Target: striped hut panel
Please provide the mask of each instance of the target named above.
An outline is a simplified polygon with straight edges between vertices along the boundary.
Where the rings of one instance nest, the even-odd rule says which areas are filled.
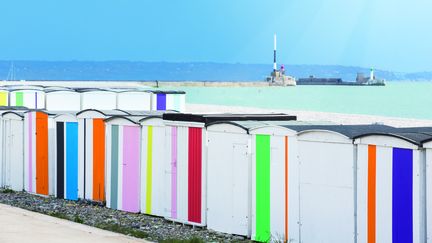
[[[105,153],[105,125],[103,119],[93,119],[93,152],[92,189],[92,194],[91,196],[92,200],[102,202],[105,200],[105,191],[104,193],[105,187]]]
[[[35,129],[36,135],[36,141],[35,145],[36,153],[36,194],[49,195],[48,161],[48,115],[44,113],[40,112],[35,112],[36,120],[36,125]]]
[[[85,156],[86,147],[86,143],[85,136],[86,138],[85,129],[86,131],[85,126],[86,122],[85,119],[79,119],[78,122],[78,142],[79,140],[78,154],[78,197],[82,199],[86,198],[85,197],[84,190],[85,192],[85,163],[86,154]]]
[[[153,172],[152,168],[153,164],[153,126],[144,126],[141,133],[142,134],[141,147],[141,191],[141,208],[143,213],[153,215],[153,204],[152,200],[153,184]]]
[[[298,239],[298,230],[297,223],[299,219],[298,210],[298,166],[295,153],[289,151],[296,151],[297,142],[292,139],[283,136],[255,135],[254,139],[255,155],[252,168],[253,176],[252,181],[253,185],[252,196],[252,239],[258,241],[265,242],[271,240],[282,240],[286,242]]]
[[[176,212],[177,220],[183,222],[188,222],[188,159],[188,139],[189,135],[187,127],[177,127],[177,170],[172,173],[176,175],[176,180],[173,180],[172,187],[172,203],[175,208],[176,206]]]
[[[61,199],[65,198],[65,173],[65,135],[64,122],[57,122],[56,125],[56,180],[56,197]]]
[[[9,104],[8,96],[8,92],[6,91],[0,91],[0,106],[8,106]]]
[[[105,196],[106,203],[106,207],[111,208],[112,208],[111,201],[111,181],[112,173],[111,169],[112,165],[112,143],[111,145],[112,137],[112,126],[111,124],[107,124],[105,125],[106,133],[105,131],[106,139],[106,165],[105,163],[106,169],[106,174],[105,191],[106,195]]]
[[[165,127],[159,127],[155,126],[153,129],[152,160],[152,195],[151,193],[152,201],[152,214],[159,216],[165,216],[165,211],[163,206],[164,200],[164,185],[166,182],[164,179],[165,170],[164,165],[167,154],[166,144],[164,135]]]
[[[141,152],[141,209],[143,213],[159,216],[166,216],[164,208],[164,182],[165,184],[164,177],[165,172],[164,165],[165,161],[164,160],[166,151],[165,142],[165,136],[163,136],[165,132],[165,128],[156,126],[144,126],[142,130],[142,138],[141,143],[142,147]]]
[[[30,112],[25,115],[25,131],[24,138],[25,138],[24,142],[25,146],[24,157],[25,162],[24,171],[24,184],[26,192],[35,193],[36,191],[36,151],[35,147],[36,141],[36,130],[35,132],[36,124],[35,112]]]
[[[93,147],[94,138],[93,125],[93,119],[84,119],[84,130],[85,128],[84,137],[84,192],[84,198],[88,200],[93,200],[93,161],[94,155],[93,157],[94,152]]]
[[[64,140],[65,148],[64,146],[65,154],[64,152],[65,160],[65,199],[74,200],[78,200],[78,126],[77,122],[66,122],[65,127],[65,136]]]
[[[200,224],[202,221],[202,174],[203,176],[202,169],[202,128],[198,128],[190,127],[188,130],[188,166],[187,164],[188,170],[188,216],[187,220],[191,222]]]

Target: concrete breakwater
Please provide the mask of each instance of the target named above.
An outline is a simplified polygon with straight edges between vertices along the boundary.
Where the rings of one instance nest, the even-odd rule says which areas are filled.
[[[111,88],[126,88],[149,87],[153,88],[162,87],[230,87],[265,87],[270,86],[268,82],[260,81],[155,81],[120,81],[86,81],[82,80],[66,81],[55,81],[57,80],[49,81],[35,80],[33,81],[4,81],[0,82],[0,85],[43,85],[69,87],[73,88],[76,87],[88,87]]]

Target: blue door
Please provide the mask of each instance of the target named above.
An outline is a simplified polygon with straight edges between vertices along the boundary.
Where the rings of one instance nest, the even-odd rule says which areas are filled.
[[[78,122],[67,122],[66,125],[66,149],[65,147],[66,153],[66,199],[73,200],[78,200]]]

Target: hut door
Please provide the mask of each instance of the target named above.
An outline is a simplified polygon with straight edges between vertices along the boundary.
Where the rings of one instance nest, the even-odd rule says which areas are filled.
[[[48,195],[48,188],[49,190],[48,183],[48,115],[44,113],[38,112],[36,114],[36,194]]]
[[[92,197],[94,201],[105,201],[104,197],[105,193],[104,191],[105,173],[105,125],[103,119],[94,119],[93,122],[93,179],[92,183],[93,187],[93,193]]]
[[[66,162],[65,164],[66,168],[66,198],[72,200],[78,200],[78,122],[67,122],[65,132],[66,130],[66,138],[65,142],[66,144],[65,148],[66,148],[65,154]]]
[[[248,235],[248,220],[249,222],[248,213],[248,200],[244,200],[244,198],[248,198],[248,190],[249,192],[248,183],[249,174],[248,151],[248,146],[245,144],[234,144],[232,154],[233,158],[232,160],[233,162],[232,171],[231,171],[233,180],[232,191],[233,204],[232,221],[232,229],[235,234]]]
[[[122,187],[122,206],[123,210],[131,212],[139,212],[139,182],[140,184],[139,176],[140,170],[139,166],[140,146],[140,127],[136,126],[125,126],[123,130],[123,163],[122,176],[123,180]]]

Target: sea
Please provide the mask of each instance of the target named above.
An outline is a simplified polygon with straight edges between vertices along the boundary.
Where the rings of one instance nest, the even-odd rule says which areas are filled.
[[[187,102],[189,103],[252,107],[308,111],[332,112],[354,114],[361,114],[420,119],[432,119],[432,82],[407,82],[387,82],[386,86],[306,86],[284,87],[182,87],[181,89],[187,92]]]

